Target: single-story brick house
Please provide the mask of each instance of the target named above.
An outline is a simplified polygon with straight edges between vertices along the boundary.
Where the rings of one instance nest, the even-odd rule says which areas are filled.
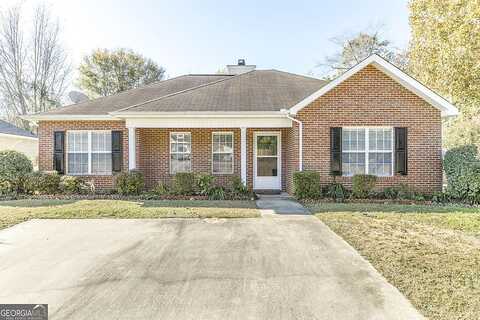
[[[27,118],[38,123],[39,149],[39,166],[41,170],[56,170],[64,174],[84,176],[94,181],[98,188],[113,188],[115,172],[137,169],[144,173],[147,187],[153,187],[160,181],[168,183],[175,173],[188,171],[214,174],[220,183],[225,183],[233,176],[239,176],[253,190],[281,190],[291,192],[293,172],[300,170],[317,170],[325,184],[335,179],[348,185],[353,174],[362,173],[377,175],[379,188],[403,183],[426,193],[442,189],[442,118],[456,116],[459,112],[452,104],[377,55],[372,55],[333,81],[327,82],[317,79],[275,70],[258,70],[240,60],[238,65],[227,66],[228,74],[202,74],[181,76],[117,94],[63,107],[44,113],[31,115]]]

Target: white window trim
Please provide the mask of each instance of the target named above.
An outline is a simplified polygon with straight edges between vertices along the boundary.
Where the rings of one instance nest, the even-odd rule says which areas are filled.
[[[342,127],[342,131],[345,129],[365,129],[365,150],[361,151],[343,151],[343,141],[342,144],[342,158],[344,153],[365,153],[365,174],[369,174],[369,153],[391,153],[392,157],[391,156],[392,162],[391,171],[390,175],[374,175],[380,177],[390,177],[394,176],[395,164],[395,160],[394,158],[395,154],[395,150],[394,146],[395,136],[394,138],[395,132],[394,127],[384,126],[349,126],[345,127]],[[369,150],[369,129],[389,129],[392,131],[391,138],[391,150],[382,150],[378,149],[374,150]],[[342,169],[342,176],[348,177],[352,177],[354,175],[348,175],[344,174]]]
[[[104,174],[93,174],[91,170],[92,148],[92,132],[98,133],[103,132],[107,133],[111,133],[111,130],[66,130],[65,137],[65,171],[66,175],[77,176],[112,176],[113,172],[108,173]],[[85,174],[71,173],[68,172],[68,153],[69,155],[68,146],[68,133],[84,133],[87,132],[88,136],[88,165],[87,163],[88,169],[88,173]],[[108,154],[113,152],[103,151],[97,151],[93,153],[103,153]]]
[[[193,147],[192,136],[191,132],[170,132],[169,137],[169,174],[174,175],[178,172],[173,172],[172,169],[172,157],[171,159],[172,153],[172,135],[177,134],[186,134],[190,135],[190,170],[188,171],[181,171],[181,173],[186,172],[192,172],[192,165],[193,161],[192,156],[192,149]],[[181,153],[177,152],[174,154],[188,154],[186,153]]]
[[[218,131],[216,132],[212,132],[211,145],[212,152],[211,163],[211,170],[212,174],[217,175],[230,175],[234,173],[234,168],[235,156],[234,149],[235,151],[234,144],[235,146],[234,137],[234,133],[230,131]],[[214,154],[229,154],[231,153],[232,155],[232,162],[231,171],[229,172],[221,172],[215,173],[213,169],[214,161]],[[214,136],[217,135],[231,135],[232,139],[232,151],[230,152],[214,152]]]

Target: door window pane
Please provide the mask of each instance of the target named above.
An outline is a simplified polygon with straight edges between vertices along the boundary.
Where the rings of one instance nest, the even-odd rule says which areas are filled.
[[[276,156],[277,154],[277,136],[258,136],[257,139],[257,156]]]
[[[277,157],[260,157],[262,158],[257,158],[257,176],[265,176],[276,177],[278,174],[277,161]]]

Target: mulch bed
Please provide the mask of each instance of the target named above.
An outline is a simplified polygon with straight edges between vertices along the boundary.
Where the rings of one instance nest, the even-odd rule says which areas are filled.
[[[156,200],[208,200],[208,196],[200,195],[161,195],[163,196],[148,194],[144,194],[136,196],[129,196],[117,194],[87,194],[83,195],[79,194],[56,194],[54,195],[20,195],[4,196],[0,197],[0,201],[17,200],[29,200],[27,199],[36,200],[118,200],[133,201]]]
[[[428,205],[437,204],[433,202],[425,200],[419,201],[415,200],[385,199],[359,199],[351,198],[342,200],[344,201],[339,201],[335,199],[331,198],[324,198],[320,199],[310,199],[300,200],[304,203],[308,204],[327,203],[361,203],[384,204],[388,204],[411,205]]]

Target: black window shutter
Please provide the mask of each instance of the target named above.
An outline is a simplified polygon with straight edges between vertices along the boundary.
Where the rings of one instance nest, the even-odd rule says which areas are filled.
[[[330,134],[331,164],[330,162],[331,167],[330,170],[332,175],[337,176],[342,175],[342,127],[331,127],[330,130]]]
[[[403,127],[396,127],[395,130],[395,173],[403,175],[407,175],[408,168],[407,163],[408,163],[407,144],[407,128]]]
[[[60,174],[65,174],[65,132],[63,131],[55,131],[54,134],[54,139],[53,162],[53,169],[57,171]]]
[[[122,150],[123,143],[122,138],[122,131],[112,131],[111,135],[112,139],[112,172],[121,172],[122,170],[123,155]]]

